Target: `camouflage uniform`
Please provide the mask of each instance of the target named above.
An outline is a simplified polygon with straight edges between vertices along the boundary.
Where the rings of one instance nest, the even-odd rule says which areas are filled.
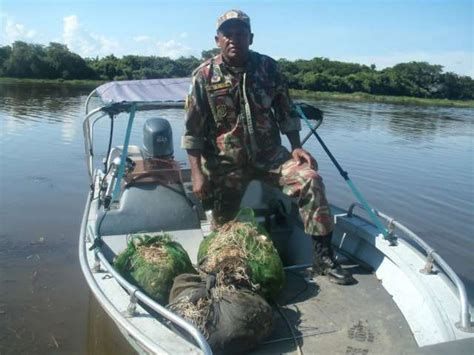
[[[208,175],[214,197],[217,201],[213,212],[220,223],[235,217],[242,196],[250,180],[259,179],[279,188],[286,194],[296,199],[305,228],[306,233],[313,235],[327,235],[333,228],[331,214],[325,195],[322,179],[317,172],[305,164],[298,165],[286,148],[282,146],[280,134],[300,130],[301,126],[298,114],[293,110],[286,86],[275,61],[269,57],[250,51],[250,56],[246,68],[232,68],[225,64],[220,55],[206,61],[195,70],[193,74],[191,89],[186,101],[186,121],[182,144],[183,149],[195,149],[201,151],[204,171]]]

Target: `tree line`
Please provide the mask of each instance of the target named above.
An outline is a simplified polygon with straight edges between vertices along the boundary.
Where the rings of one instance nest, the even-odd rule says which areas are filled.
[[[426,98],[467,99],[474,99],[474,80],[468,76],[461,76],[451,72],[443,72],[443,67],[425,62],[415,62],[403,63],[378,71],[374,65],[369,66],[330,60],[326,58],[314,58],[310,60],[299,60],[291,61],[280,58],[279,63],[283,73],[287,79],[290,88],[313,91],[341,92],[345,93],[362,92],[377,95],[409,96]],[[190,76],[192,70],[198,66],[202,61],[218,53],[218,48],[201,52],[201,58],[192,57],[181,57],[174,60],[167,57],[128,55],[118,58],[112,55],[101,58],[84,58],[70,51],[66,45],[58,43],[51,43],[47,46],[16,41],[12,45],[0,46],[0,77],[51,79],[61,79],[124,80]]]

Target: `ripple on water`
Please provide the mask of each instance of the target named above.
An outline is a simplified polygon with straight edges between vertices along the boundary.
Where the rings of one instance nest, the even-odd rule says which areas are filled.
[[[0,210],[2,219],[0,245],[0,309],[8,308],[9,326],[18,333],[8,330],[9,349],[18,352],[48,353],[56,350],[52,334],[64,352],[84,352],[87,299],[87,289],[79,270],[76,252],[80,221],[88,186],[83,151],[82,119],[84,102],[89,89],[10,87],[0,99],[0,158],[2,162],[0,184],[4,209]],[[474,273],[472,259],[474,253],[473,226],[474,197],[473,178],[473,132],[474,110],[415,107],[383,104],[346,103],[323,101],[314,103],[325,112],[324,121],[318,132],[359,189],[374,207],[394,217],[426,238],[456,270],[467,284],[470,299],[474,301]],[[315,140],[311,138],[306,147],[317,157],[331,202],[346,207],[355,200],[347,186]],[[178,148],[183,128],[183,111],[174,109],[136,115],[136,129],[132,135],[132,143],[141,145],[143,124],[146,118],[160,116],[168,118],[173,126],[176,157],[180,160],[186,160],[185,152]],[[98,161],[106,149],[110,120],[98,123],[95,139]],[[116,121],[117,136],[113,144],[121,144],[126,120],[123,114]],[[29,245],[30,241],[37,241],[40,236],[47,238],[45,245]],[[37,267],[38,273],[34,277],[32,266]],[[0,353],[3,339],[0,333]]]

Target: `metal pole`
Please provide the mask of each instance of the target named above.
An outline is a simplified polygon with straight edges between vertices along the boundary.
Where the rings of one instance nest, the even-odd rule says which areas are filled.
[[[358,190],[349,177],[347,172],[342,169],[342,168],[320,137],[316,131],[311,125],[308,119],[300,107],[296,104],[296,109],[320,144],[324,150],[338,170],[340,174],[346,181],[353,193],[357,199],[364,207],[364,208],[368,213],[370,218],[379,230],[382,235],[387,238],[389,236],[389,232],[383,225],[376,215],[374,210],[370,207],[367,201],[363,196]]]
[[[129,119],[123,147],[122,151],[120,164],[115,186],[112,197],[112,201],[118,201],[120,194],[121,184],[121,180],[124,174],[125,169],[125,165],[128,154],[128,149],[131,132],[136,110],[136,105],[132,104],[131,106]]]

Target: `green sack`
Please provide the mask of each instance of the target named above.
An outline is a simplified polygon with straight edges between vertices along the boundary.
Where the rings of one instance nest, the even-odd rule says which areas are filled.
[[[167,304],[169,295],[175,277],[182,273],[196,273],[188,255],[184,249],[179,243],[172,241],[170,235],[164,234],[159,236],[139,235],[133,236],[126,249],[114,259],[114,267],[131,283],[139,287],[152,298],[162,304]]]
[[[198,263],[201,270],[207,273],[217,273],[224,270],[227,277],[231,273],[242,274],[242,269],[247,273],[251,283],[267,298],[274,297],[283,286],[285,277],[282,262],[277,251],[267,233],[257,222],[251,209],[242,209],[236,219],[225,224],[216,231],[207,236],[200,244],[198,255]],[[236,279],[241,279],[241,275],[237,275]]]

